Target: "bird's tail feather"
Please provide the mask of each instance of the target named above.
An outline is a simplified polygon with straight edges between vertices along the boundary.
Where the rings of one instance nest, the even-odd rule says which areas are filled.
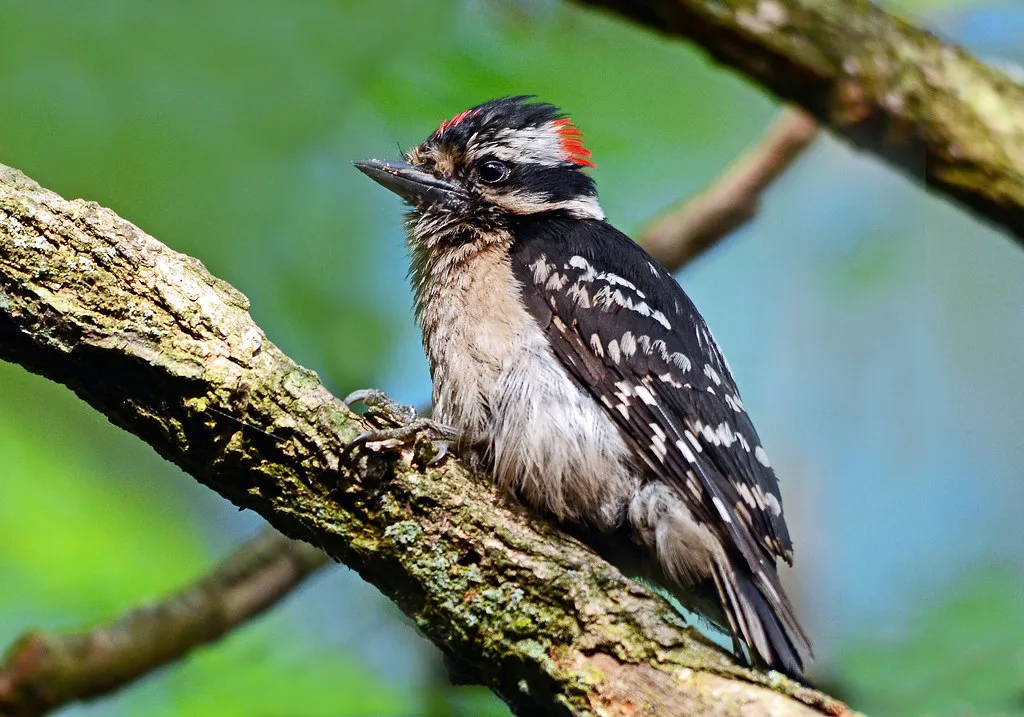
[[[777,581],[767,583],[768,578],[761,573],[757,578],[747,570],[719,564],[715,568],[714,580],[728,620],[734,634],[741,636],[751,652],[767,666],[803,681],[803,658],[812,654],[809,641],[797,622],[793,609]]]

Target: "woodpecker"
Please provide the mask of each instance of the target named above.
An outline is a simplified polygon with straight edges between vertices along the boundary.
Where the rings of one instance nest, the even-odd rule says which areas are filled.
[[[519,95],[492,100],[455,115],[397,162],[371,160],[354,163],[364,174],[400,196],[409,206],[406,223],[415,306],[433,383],[434,419],[454,429],[456,450],[490,472],[497,484],[535,511],[586,537],[627,570],[655,582],[731,633],[737,652],[742,642],[751,661],[801,679],[810,644],[781,585],[776,568],[777,558],[792,564],[793,548],[784,517],[778,481],[745,408],[724,356],[700,314],[674,278],[643,249],[607,222],[588,169],[594,166],[580,129],[555,106]],[[715,598],[710,606],[697,596],[709,594]]]

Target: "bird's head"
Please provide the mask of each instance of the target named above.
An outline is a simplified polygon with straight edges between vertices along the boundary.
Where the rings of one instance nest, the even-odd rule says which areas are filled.
[[[604,219],[593,180],[583,169],[594,166],[580,130],[554,106],[522,96],[501,98],[471,108],[442,123],[423,143],[409,150],[401,162],[370,160],[354,163],[363,173],[405,199],[412,209],[409,216],[410,239],[415,244],[434,245],[473,242],[507,233],[519,219],[549,213],[559,213],[582,219]]]

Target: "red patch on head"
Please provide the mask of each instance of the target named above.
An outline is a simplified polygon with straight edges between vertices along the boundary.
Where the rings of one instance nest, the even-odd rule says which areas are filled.
[[[560,144],[566,159],[582,166],[594,168],[595,164],[590,160],[591,152],[584,144],[584,134],[573,123],[571,119],[566,117],[552,122],[556,132],[560,137]]]
[[[446,130],[456,126],[466,119],[479,113],[481,109],[469,109],[471,110],[466,110],[443,122],[441,124],[435,132],[433,136],[437,138]]]

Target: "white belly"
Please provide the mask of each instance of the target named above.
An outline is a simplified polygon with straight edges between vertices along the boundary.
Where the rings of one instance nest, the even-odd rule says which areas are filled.
[[[446,267],[444,257],[424,266],[423,273],[437,272],[437,277],[420,296],[420,318],[433,378],[435,417],[464,433],[463,445],[477,450],[499,484],[514,493],[532,508],[561,520],[582,523],[599,530],[609,530],[622,524],[639,481],[629,459],[630,453],[616,427],[592,398],[574,385],[548,347],[546,336],[522,304],[505,247],[497,247],[458,260],[459,271]]]
[[[572,382],[552,354],[538,328],[535,338],[505,347],[504,359],[487,370],[460,376],[435,387],[438,418],[465,432],[469,443],[483,446],[483,457],[500,486],[509,489],[536,510],[547,512],[560,520],[585,523],[604,532],[622,524],[632,495],[640,484],[621,435],[596,402]],[[440,374],[452,377],[455,367],[447,367]]]

